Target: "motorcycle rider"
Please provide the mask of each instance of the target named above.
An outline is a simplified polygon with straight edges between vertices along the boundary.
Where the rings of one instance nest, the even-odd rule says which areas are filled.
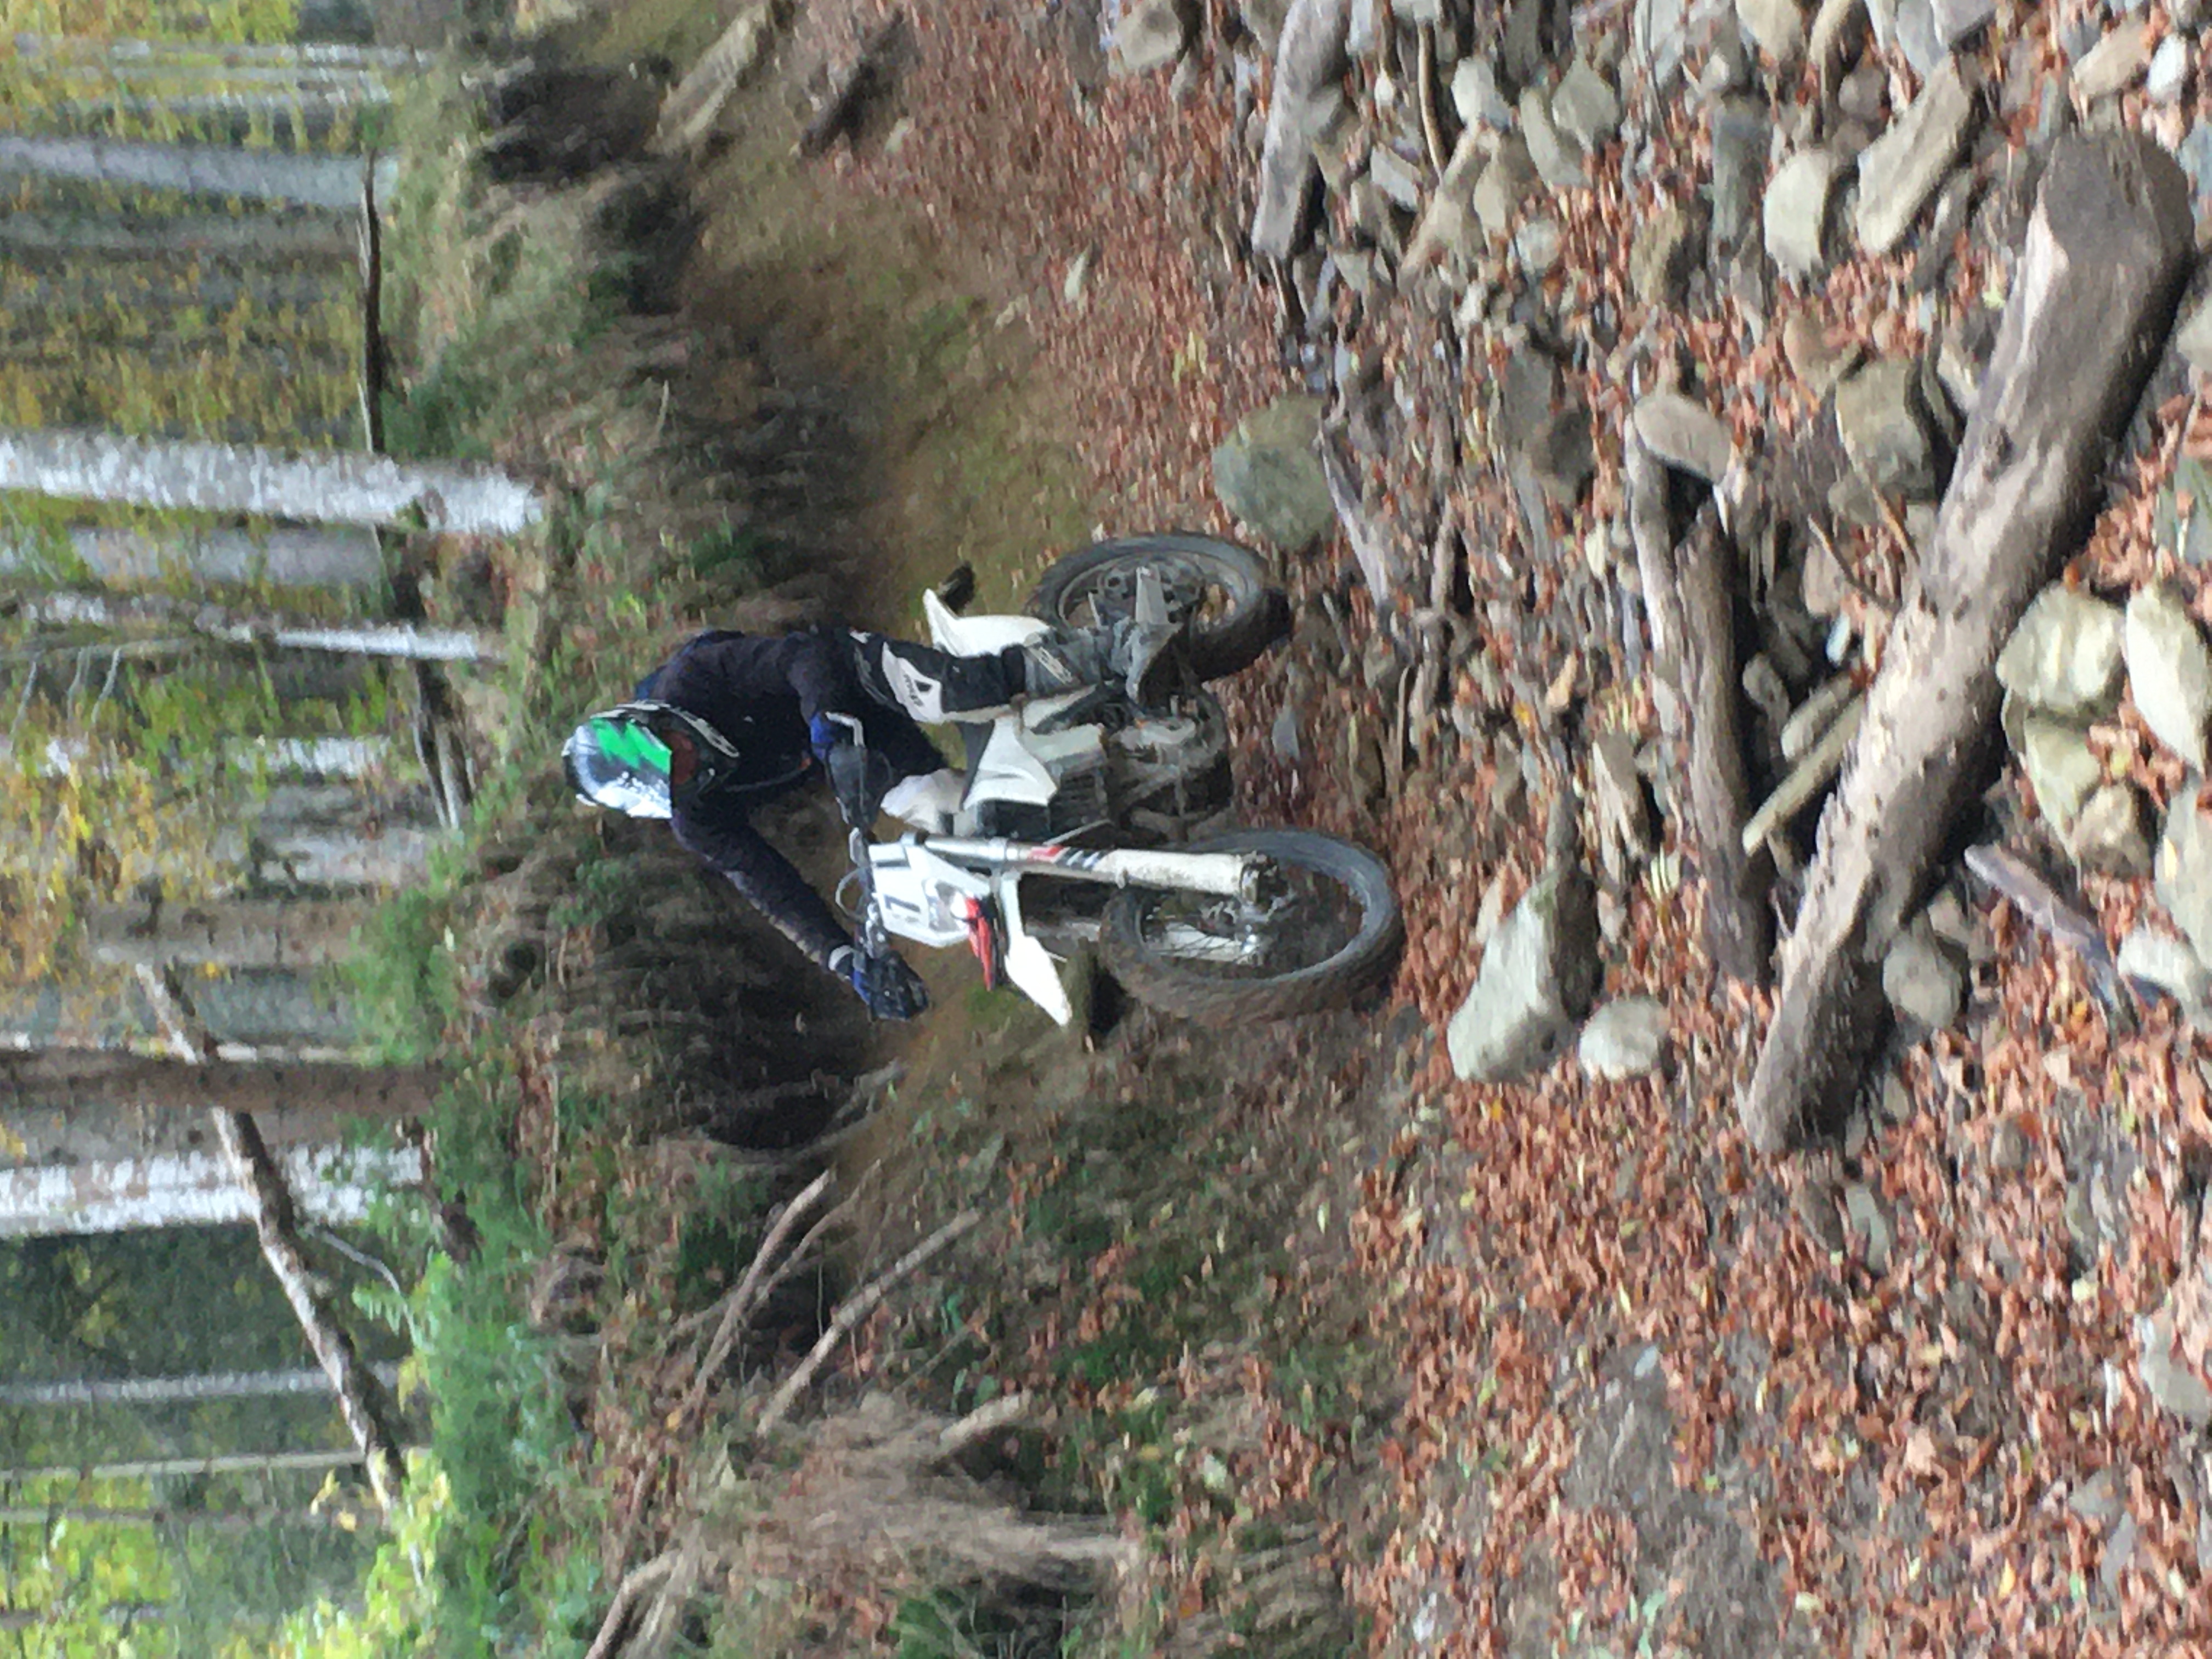
[[[1100,629],[1050,631],[1033,641],[979,657],[961,657],[878,634],[827,626],[773,636],[710,629],[695,635],[638,684],[633,700],[591,715],[574,728],[562,751],[568,781],[580,799],[635,817],[667,819],[678,842],[726,878],[811,959],[849,984],[876,1018],[913,1018],[929,1005],[923,982],[894,951],[872,957],[793,866],[749,823],[749,809],[824,774],[849,820],[864,829],[879,806],[925,829],[944,828],[965,786],[918,723],[988,720],[1026,697],[1056,695],[1121,678],[1140,702],[1169,632],[1124,620]],[[857,743],[846,722],[854,719],[864,734]]]

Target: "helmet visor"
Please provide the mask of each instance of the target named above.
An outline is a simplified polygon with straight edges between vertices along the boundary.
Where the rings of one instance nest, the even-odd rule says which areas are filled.
[[[590,717],[575,729],[563,750],[571,781],[580,797],[595,805],[638,817],[667,818],[672,816],[671,748],[641,720],[616,712]]]

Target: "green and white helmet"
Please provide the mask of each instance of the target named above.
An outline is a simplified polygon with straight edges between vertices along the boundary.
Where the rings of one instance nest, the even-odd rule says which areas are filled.
[[[668,703],[632,701],[594,714],[578,724],[563,745],[562,757],[568,781],[580,799],[634,817],[667,819],[678,798],[692,794],[720,775],[736,752],[725,738],[705,721]]]

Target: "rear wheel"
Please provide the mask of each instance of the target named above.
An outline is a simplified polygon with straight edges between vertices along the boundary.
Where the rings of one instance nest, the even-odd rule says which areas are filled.
[[[1285,1018],[1341,1006],[1385,978],[1395,964],[1403,931],[1400,908],[1383,865],[1363,848],[1312,832],[1279,830],[1241,831],[1192,846],[1192,852],[1255,852],[1266,854],[1273,869],[1256,902],[1163,889],[1131,889],[1115,895],[1103,915],[1100,951],[1108,967],[1132,995],[1162,1010],[1214,1026]]]
[[[1189,622],[1185,644],[1191,670],[1201,680],[1224,678],[1245,667],[1286,629],[1287,602],[1270,583],[1267,566],[1259,555],[1235,544],[1205,535],[1174,532],[1111,538],[1063,556],[1045,572],[1029,605],[1030,614],[1060,627],[1079,629],[1107,623],[1133,614],[1138,572],[1149,567],[1162,574],[1170,620]]]

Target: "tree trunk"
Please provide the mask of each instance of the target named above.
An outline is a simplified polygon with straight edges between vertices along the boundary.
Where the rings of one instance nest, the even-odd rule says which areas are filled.
[[[234,1533],[251,1531],[283,1522],[305,1526],[333,1526],[336,1522],[306,1508],[269,1506],[248,1510],[208,1510],[179,1507],[123,1508],[57,1504],[49,1506],[20,1505],[0,1508],[0,1526],[45,1526],[58,1522],[91,1525],[187,1528]],[[36,1615],[0,1614],[0,1629],[30,1626],[11,1626],[6,1620],[12,1616],[35,1619]]]
[[[1934,533],[1889,636],[1838,789],[1826,810],[1796,926],[1784,947],[1775,1012],[1740,1112],[1751,1140],[1761,1152],[1778,1152],[1847,1114],[1887,1013],[1879,979],[1881,957],[1923,894],[1929,871],[1977,780],[1971,763],[1990,734],[2000,701],[1993,663],[2029,602],[2080,541],[2113,434],[2123,428],[2168,331],[2194,244],[2187,184],[2176,163],[2148,137],[2118,134],[2063,139],[2045,170],[1991,359]]]
[[[495,654],[485,641],[470,629],[427,628],[416,623],[331,626],[265,616],[244,616],[214,606],[153,595],[117,596],[63,591],[24,603],[17,613],[30,621],[63,627],[119,628],[135,623],[189,628],[225,643],[425,660],[477,660]]]
[[[203,1477],[225,1474],[313,1472],[357,1466],[362,1462],[358,1449],[330,1448],[301,1451],[228,1454],[194,1458],[190,1457],[0,1469],[0,1487],[19,1487],[49,1481],[100,1480]]]
[[[213,1120],[237,1176],[252,1196],[256,1230],[264,1253],[329,1380],[354,1441],[361,1449],[373,1492],[387,1514],[395,1508],[404,1486],[405,1473],[383,1389],[359,1357],[348,1333],[337,1321],[299,1244],[297,1219],[290,1189],[248,1115],[217,1110]]]
[[[93,65],[105,74],[124,76],[137,73],[170,73],[184,68],[210,72],[274,67],[289,74],[313,69],[327,71],[419,70],[434,66],[437,53],[412,48],[314,42],[251,44],[199,40],[112,39],[24,33],[12,38],[15,54],[24,62],[43,65],[45,74],[62,73],[64,65]]]
[[[179,1156],[0,1170],[0,1238],[83,1235],[167,1227],[232,1224],[252,1219],[251,1206],[223,1155],[210,1152]],[[363,1153],[331,1145],[287,1148],[279,1163],[306,1213],[315,1221],[331,1224],[362,1220],[384,1190],[422,1180],[422,1158],[411,1148]]]
[[[131,1623],[146,1623],[160,1617],[167,1611],[167,1602],[112,1601],[101,1607],[101,1619],[107,1624],[118,1626]],[[49,1623],[53,1616],[46,1610],[40,1608],[11,1608],[0,1610],[0,1632],[33,1632]],[[51,1651],[54,1650],[42,1646],[39,1648],[25,1648],[18,1651]]]
[[[95,962],[123,965],[174,963],[192,967],[302,969],[337,961],[349,951],[353,934],[368,917],[371,907],[359,901],[313,902],[239,899],[185,904],[101,904],[87,914],[87,934]]]
[[[46,495],[270,517],[311,523],[423,528],[447,534],[509,534],[542,518],[544,504],[529,485],[497,470],[442,465],[403,465],[380,456],[356,453],[295,455],[268,449],[199,443],[146,441],[96,431],[0,431],[0,487]]]
[[[300,1130],[277,1135],[282,1145],[337,1138],[328,1130],[353,1118],[392,1121],[427,1114],[439,1086],[436,1073],[428,1067],[370,1067],[330,1064],[198,1064],[115,1051],[56,1050],[31,1054],[0,1054],[0,1114],[27,1144],[54,1148],[36,1161],[51,1163],[69,1156],[73,1136],[91,1135],[95,1121],[149,1125],[218,1109],[264,1112],[273,1123],[298,1123]],[[157,1151],[184,1144],[155,1141]]]
[[[1305,234],[1309,191],[1317,167],[1310,148],[1320,116],[1349,65],[1346,47],[1351,9],[1350,0],[1292,0],[1285,15],[1273,67],[1270,108],[1260,163],[1257,196],[1249,238],[1255,253],[1285,260],[1296,252]]]
[[[182,260],[196,257],[225,257],[276,262],[309,259],[351,259],[357,245],[357,234],[347,219],[300,212],[268,212],[242,216],[161,216],[128,213],[85,219],[25,211],[0,216],[0,251],[24,258],[82,256],[123,261]]]
[[[264,535],[240,530],[181,528],[171,535],[117,527],[80,526],[68,532],[69,550],[90,574],[105,583],[120,586],[152,584],[179,577],[198,585],[264,583],[280,587],[372,589],[380,587],[386,576],[382,552],[374,531],[348,527],[272,526]],[[42,569],[49,562],[35,547],[0,543],[0,572]]]
[[[0,134],[0,176],[77,179],[134,189],[173,191],[191,195],[338,210],[349,210],[358,203],[365,161],[351,157],[295,155],[216,146],[152,143],[81,137],[27,137]],[[386,158],[374,166],[396,178],[396,163]]]
[[[222,1399],[257,1398],[319,1395],[329,1392],[329,1379],[319,1369],[294,1369],[276,1371],[214,1373],[190,1376],[75,1379],[0,1384],[0,1407],[21,1408],[185,1402]],[[389,1364],[375,1368],[379,1381],[388,1386],[396,1380],[398,1367]]]
[[[1746,854],[1741,832],[1752,805],[1742,741],[1740,666],[1735,639],[1735,554],[1709,499],[1687,537],[1674,544],[1662,500],[1668,483],[1662,465],[1632,436],[1626,469],[1632,503],[1631,515],[1656,655],[1686,713],[1691,838],[1705,887],[1704,937],[1715,965],[1731,978],[1763,987],[1771,976],[1774,921],[1768,901],[1772,875],[1771,858],[1762,845]]]

